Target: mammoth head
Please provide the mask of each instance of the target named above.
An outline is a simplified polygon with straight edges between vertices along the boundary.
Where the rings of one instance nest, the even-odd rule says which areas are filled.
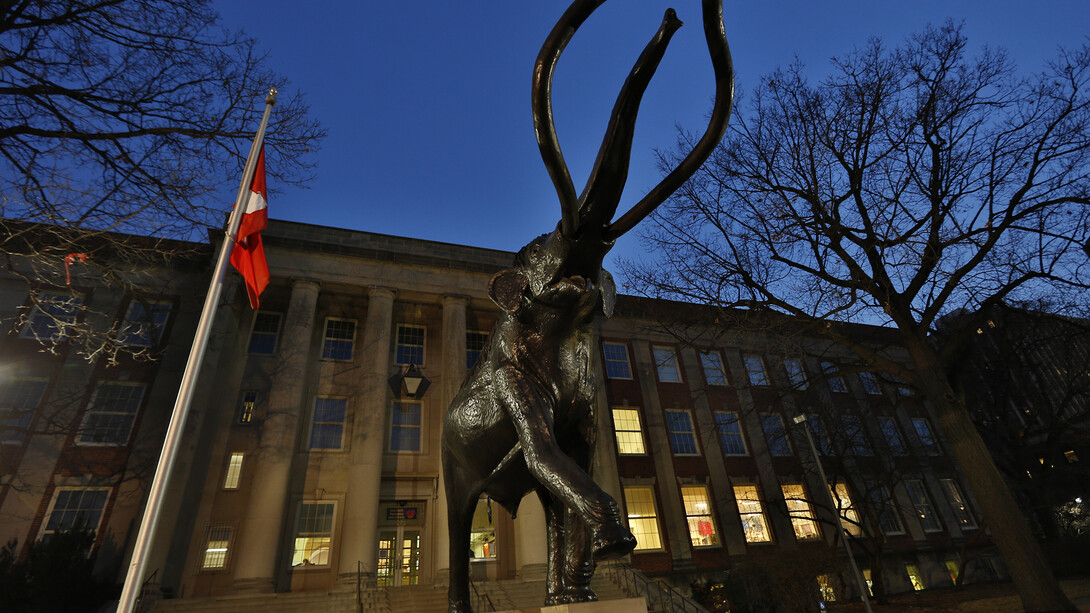
[[[579,270],[573,264],[572,258],[574,243],[563,236],[559,229],[549,234],[539,236],[520,250],[516,256],[514,267],[501,271],[493,276],[489,285],[489,297],[506,312],[513,314],[525,306],[535,305],[563,309],[579,309],[586,306],[593,308],[599,304],[607,318],[612,315],[616,297],[616,290],[611,274],[599,266],[589,271]]]

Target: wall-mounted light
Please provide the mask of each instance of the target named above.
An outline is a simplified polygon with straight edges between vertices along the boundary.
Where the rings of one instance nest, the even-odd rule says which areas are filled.
[[[405,396],[414,399],[421,399],[430,385],[430,380],[425,377],[416,364],[410,364],[403,373],[400,369],[397,373],[389,378],[388,382],[395,395],[400,398],[404,392]]]

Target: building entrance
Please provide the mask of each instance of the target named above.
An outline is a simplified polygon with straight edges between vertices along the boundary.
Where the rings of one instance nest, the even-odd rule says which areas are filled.
[[[376,578],[378,586],[388,587],[418,585],[420,578],[422,536],[424,524],[424,501],[398,501],[381,503],[377,540]]]

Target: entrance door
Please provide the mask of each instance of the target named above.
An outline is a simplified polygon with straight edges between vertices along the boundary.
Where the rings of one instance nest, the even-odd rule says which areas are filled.
[[[377,585],[382,586],[400,586],[417,585],[419,581],[421,529],[414,526],[398,526],[380,529],[378,537],[378,558],[376,570]]]

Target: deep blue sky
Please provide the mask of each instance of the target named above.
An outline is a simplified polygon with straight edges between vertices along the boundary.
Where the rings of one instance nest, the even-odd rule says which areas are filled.
[[[270,188],[270,217],[281,219],[515,251],[533,237],[552,229],[559,218],[559,206],[533,137],[529,98],[532,64],[545,37],[568,3],[564,1],[480,0],[322,1],[318,2],[217,0],[224,24],[245,29],[269,51],[272,66],[292,81],[282,92],[302,91],[329,134],[318,156],[317,177],[306,190]],[[744,94],[761,76],[799,56],[816,79],[826,74],[830,57],[846,53],[875,35],[895,47],[909,34],[950,18],[964,20],[971,47],[1004,46],[1023,72],[1036,72],[1061,46],[1076,47],[1086,42],[1090,27],[1090,4],[1085,0],[966,0],[734,2],[725,0],[726,30],[735,61],[737,89]],[[581,28],[559,61],[554,83],[554,109],[560,141],[578,192],[591,168],[610,110],[626,74],[670,5],[687,24],[675,36],[640,108],[630,178],[620,210],[626,210],[659,180],[652,153],[675,142],[675,124],[702,133],[713,93],[712,71],[703,38],[698,0],[613,0],[605,3]],[[610,258],[638,256],[637,230],[621,239]]]

